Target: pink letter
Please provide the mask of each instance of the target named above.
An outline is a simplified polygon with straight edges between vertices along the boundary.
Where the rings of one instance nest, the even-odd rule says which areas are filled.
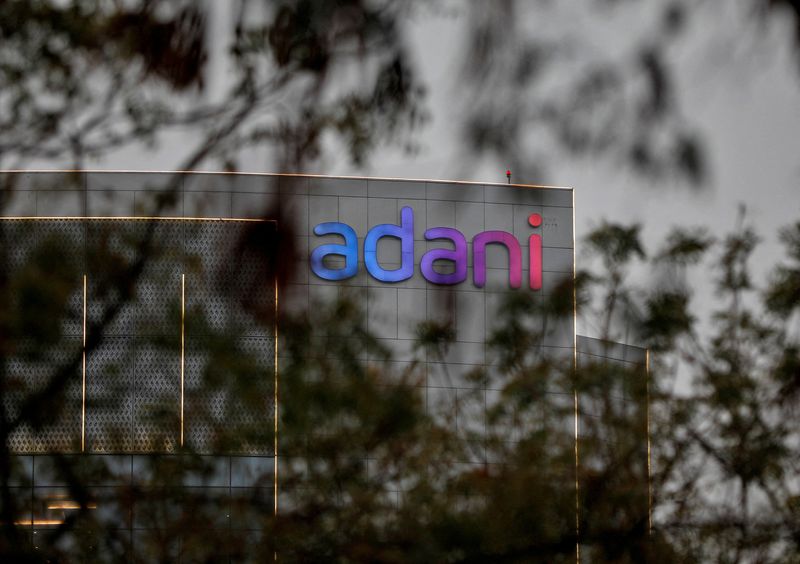
[[[538,290],[542,288],[542,243],[541,236],[537,234],[532,234],[529,238],[529,281],[531,289]],[[539,227],[543,221],[539,213],[534,213],[529,216],[529,224],[533,227]]]

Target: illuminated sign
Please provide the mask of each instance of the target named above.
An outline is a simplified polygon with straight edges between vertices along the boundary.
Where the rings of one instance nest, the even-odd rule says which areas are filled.
[[[403,207],[401,211],[400,224],[381,224],[370,228],[364,240],[363,257],[366,268],[370,275],[377,280],[389,283],[399,282],[411,278],[414,271],[414,213],[411,207]],[[446,227],[434,227],[425,231],[424,236],[427,241],[449,241],[453,248],[436,248],[428,250],[421,258],[420,269],[423,277],[431,283],[441,285],[455,285],[465,281],[467,277],[468,248],[465,236],[458,230]],[[356,232],[351,226],[340,222],[326,222],[315,226],[314,233],[319,236],[334,234],[343,237],[343,244],[323,244],[312,251],[310,261],[312,271],[322,279],[336,281],[352,278],[358,273],[358,241]],[[522,284],[522,250],[518,240],[510,233],[498,230],[478,232],[472,239],[473,265],[473,282],[476,287],[484,287],[486,283],[486,267],[487,246],[492,245],[504,246],[508,254],[509,285],[513,288],[520,288]],[[542,282],[542,246],[541,235],[534,233],[528,239],[529,287],[534,290],[540,289]],[[401,244],[401,254],[400,267],[393,269],[384,268],[378,261],[378,243],[385,238],[399,239]],[[327,256],[343,257],[345,263],[342,267],[334,268],[324,265]],[[533,213],[527,218],[532,228],[540,227],[543,221],[539,213]],[[450,263],[452,267],[448,273],[439,272],[433,267],[437,261]]]

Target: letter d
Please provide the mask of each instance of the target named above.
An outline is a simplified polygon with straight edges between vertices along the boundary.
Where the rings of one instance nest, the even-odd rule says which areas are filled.
[[[364,259],[367,270],[374,278],[383,282],[397,282],[408,279],[413,275],[414,265],[414,215],[411,207],[403,207],[401,211],[401,225],[383,224],[378,225],[369,230],[364,241]],[[388,270],[381,267],[378,262],[377,255],[377,247],[379,240],[384,237],[394,237],[401,240],[401,265],[398,269]]]

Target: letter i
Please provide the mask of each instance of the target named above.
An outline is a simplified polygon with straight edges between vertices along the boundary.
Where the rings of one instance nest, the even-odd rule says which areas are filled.
[[[542,244],[541,235],[537,234],[532,234],[529,238],[529,280],[531,289],[538,290],[542,288]],[[531,213],[528,219],[529,223],[532,227],[539,227],[542,223],[541,215],[537,213]]]

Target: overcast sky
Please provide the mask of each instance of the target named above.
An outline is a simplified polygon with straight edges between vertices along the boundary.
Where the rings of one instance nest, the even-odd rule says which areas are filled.
[[[774,227],[800,219],[800,86],[798,61],[792,56],[789,22],[774,21],[760,29],[755,23],[746,34],[734,15],[727,15],[729,29],[711,29],[712,22],[701,22],[687,33],[688,40],[673,56],[685,119],[699,128],[710,158],[711,174],[707,187],[697,190],[667,182],[647,181],[604,159],[573,158],[554,152],[545,178],[514,178],[518,182],[573,186],[576,191],[577,232],[579,236],[602,218],[623,222],[641,221],[650,240],[654,240],[674,223],[702,224],[719,233],[734,226],[739,203],[745,203],[758,230],[774,239]],[[422,133],[423,150],[417,156],[405,157],[396,151],[375,157],[368,171],[374,175],[444,178],[503,182],[506,163],[487,161],[469,178],[462,178],[463,163],[459,161],[460,120],[453,101],[459,95],[454,73],[461,61],[460,20],[443,17],[423,21],[412,30],[418,51],[416,60],[431,88],[432,121]],[[325,172],[356,173],[342,158]],[[604,27],[587,25],[580,28],[588,33],[606,34]],[[618,30],[634,24],[617,21]],[[631,14],[633,18],[647,19],[647,14]],[[698,29],[705,23],[710,31]]]
[[[753,262],[755,269],[762,272],[780,256],[775,229],[800,219],[800,87],[798,62],[791,51],[790,18],[773,17],[767,23],[753,23],[744,2],[716,3],[694,20],[680,45],[668,53],[676,73],[682,117],[700,130],[710,162],[710,179],[702,189],[646,180],[605,159],[576,158],[554,150],[548,157],[546,178],[514,178],[514,182],[571,186],[576,190],[576,226],[578,239],[603,219],[625,223],[642,222],[646,240],[652,249],[672,224],[704,225],[718,235],[734,228],[739,204],[747,205],[749,219],[766,240]],[[349,165],[345,151],[334,148],[317,169],[302,172],[342,175],[361,175],[503,182],[507,163],[487,158],[467,173],[461,150],[458,71],[463,61],[464,25],[456,2],[450,4],[456,8],[439,13],[422,12],[408,27],[413,58],[429,90],[428,104],[432,120],[417,134],[421,150],[411,156],[393,148],[379,151],[364,170]],[[651,3],[624,11],[602,23],[584,17],[576,2],[558,3],[560,17],[548,32],[580,34],[595,50],[623,50],[637,29],[646,30],[655,12]],[[171,169],[177,162],[175,147],[181,146],[180,136],[169,136],[155,153],[133,148],[91,164],[94,169]],[[215,8],[209,96],[219,95],[224,89],[224,61],[218,48],[225,44],[230,22],[226,9]],[[263,156],[241,160],[243,170],[255,172],[287,172],[267,170]],[[701,295],[711,292],[711,286],[696,281]],[[536,33],[535,22],[530,22],[530,33]],[[727,5],[729,10],[719,13],[719,5]]]

